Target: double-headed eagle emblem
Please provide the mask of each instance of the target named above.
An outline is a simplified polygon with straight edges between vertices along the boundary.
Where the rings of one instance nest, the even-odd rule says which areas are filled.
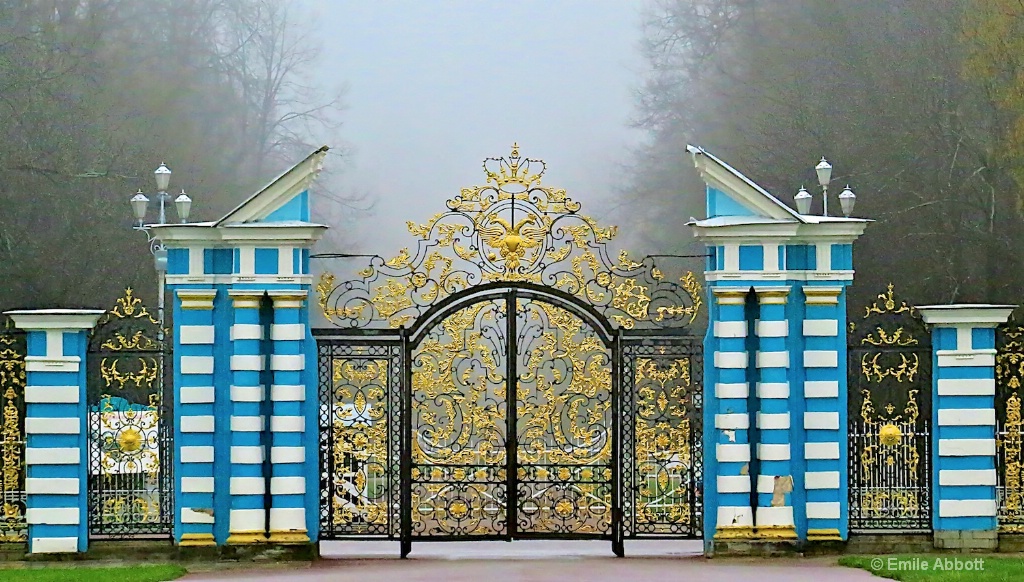
[[[538,248],[542,243],[547,233],[547,229],[539,225],[537,216],[531,215],[520,220],[513,226],[510,222],[495,214],[490,214],[477,228],[484,245],[496,250],[488,253],[487,258],[492,261],[497,261],[499,254],[505,265],[505,271],[509,273],[516,272],[520,269],[522,262],[529,249]]]

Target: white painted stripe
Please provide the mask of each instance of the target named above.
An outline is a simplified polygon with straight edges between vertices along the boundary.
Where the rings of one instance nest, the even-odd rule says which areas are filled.
[[[838,367],[838,353],[834,351],[809,350],[804,352],[804,364],[806,368],[833,368]]]
[[[293,255],[293,247],[285,246],[278,246],[278,262],[277,273],[281,275],[290,275],[294,274]]]
[[[80,401],[80,394],[81,388],[78,386],[48,386],[28,385],[25,389],[25,403],[50,403],[59,404],[63,403],[76,404]]]
[[[794,525],[794,512],[792,506],[780,506],[778,507],[758,507],[756,511],[756,522],[758,526],[790,526]]]
[[[995,379],[939,379],[937,382],[937,391],[940,396],[977,395],[995,395]]]
[[[764,249],[764,271],[769,272],[782,270],[779,264],[779,244],[766,243],[762,245]]]
[[[78,418],[59,418],[37,417],[29,417],[25,419],[25,434],[80,434],[82,421]]]
[[[938,367],[994,367],[995,363],[995,349],[988,350],[972,350],[968,351],[952,350],[940,350],[936,351]]]
[[[44,331],[46,339],[45,342],[46,351],[45,356],[50,359],[61,359],[64,355],[64,331],[61,329],[48,329]]]
[[[743,321],[716,321],[713,326],[714,332],[714,336],[720,338],[745,338],[747,335],[747,322]]]
[[[807,430],[838,430],[839,426],[839,412],[804,412],[804,428]]]
[[[750,462],[750,444],[716,444],[716,459],[720,462]]]
[[[756,325],[756,332],[759,337],[763,338],[784,337],[788,337],[789,333],[789,326],[788,321],[758,321]]]
[[[196,404],[213,403],[215,400],[215,389],[211,386],[204,386],[200,387],[180,387],[180,402],[183,404]]]
[[[182,463],[212,463],[214,456],[214,448],[211,446],[183,446],[179,448],[180,453],[179,456]]]
[[[758,412],[756,421],[759,428],[767,430],[788,430],[790,427],[790,416],[788,412],[784,413],[764,413]]]
[[[184,493],[213,493],[214,489],[214,477],[181,477],[181,491]]]
[[[834,337],[838,336],[838,321],[833,319],[827,319],[823,320],[817,319],[803,321],[803,335],[807,337]]]
[[[939,483],[943,486],[996,486],[997,482],[997,475],[995,469],[970,470],[957,470],[943,469],[939,471]]]
[[[815,243],[816,261],[815,272],[827,272],[831,271],[831,243]]]
[[[715,414],[715,427],[718,429],[744,430],[749,428],[749,415],[745,413],[734,413],[730,414]]]
[[[305,369],[305,358],[304,354],[299,354],[295,355],[271,355],[271,370],[280,371],[301,371]]]
[[[939,517],[945,518],[960,517],[995,517],[997,514],[997,508],[995,500],[991,499],[973,499],[969,500],[939,500]]]
[[[840,515],[840,502],[806,502],[806,514],[808,519],[839,519]]]
[[[300,416],[271,416],[271,432],[295,432],[300,433],[305,431],[305,418]]]
[[[753,526],[753,513],[751,507],[735,506],[721,506],[718,508],[717,523],[717,527],[740,526]]]
[[[230,430],[233,432],[262,432],[264,428],[265,424],[264,416],[230,416]]]
[[[25,478],[25,491],[29,494],[47,494],[70,495],[78,495],[81,491],[79,478]]]
[[[80,463],[80,449],[76,447],[62,448],[37,448],[29,447],[25,449],[25,465],[76,465]]]
[[[77,356],[66,356],[53,358],[42,356],[25,356],[25,368],[27,372],[66,372],[73,373],[79,371],[81,358]]]
[[[840,458],[839,449],[839,444],[836,442],[829,442],[827,443],[805,443],[805,458],[809,460],[811,459],[826,460],[834,460]]]
[[[804,394],[806,398],[837,398],[839,393],[839,381],[806,381],[804,384]]]
[[[303,341],[306,337],[306,328],[304,324],[273,324],[271,327],[271,339],[275,341]]]
[[[266,480],[262,477],[230,477],[230,495],[263,495],[266,491]]]
[[[215,327],[212,325],[183,325],[178,327],[178,333],[181,345],[204,345],[213,344],[215,340]]]
[[[806,489],[838,489],[840,486],[840,473],[837,471],[825,471],[821,472],[805,472],[805,485]]]
[[[258,355],[232,355],[230,361],[230,369],[233,371],[262,371],[264,368],[264,356]]]
[[[303,385],[273,385],[271,388],[271,399],[278,402],[291,401],[305,401],[306,397],[305,393],[307,388]]]
[[[770,461],[774,460],[779,461],[790,460],[790,444],[758,444],[758,459]]]
[[[270,530],[275,531],[305,531],[306,522],[305,508],[272,508],[270,511]]]
[[[789,368],[789,351],[765,352],[758,351],[756,356],[757,366],[759,368]]]
[[[275,464],[296,463],[303,463],[305,460],[305,447],[271,447],[271,462]]]
[[[265,388],[262,386],[238,386],[232,385],[230,388],[230,397],[233,402],[263,402],[265,398]]]
[[[718,399],[745,399],[749,397],[748,384],[746,383],[717,383],[715,386],[715,394]]]
[[[214,524],[214,517],[210,508],[209,513],[202,511],[197,511],[192,508],[181,508],[181,523],[200,524]]]
[[[30,508],[25,510],[26,522],[30,525],[78,525],[80,522],[80,514],[81,510],[77,507],[35,508]]]
[[[788,399],[790,394],[789,385],[788,383],[757,383],[756,389],[758,397],[764,399]]]
[[[995,411],[992,407],[986,409],[940,409],[938,412],[938,424],[941,426],[995,426]]]
[[[78,537],[32,537],[30,545],[30,553],[35,554],[66,553],[78,553]]]
[[[230,449],[230,462],[233,464],[261,464],[265,461],[264,446],[232,446]]]
[[[294,476],[292,477],[271,477],[271,495],[305,494],[305,478],[301,476]]]
[[[717,477],[717,491],[720,493],[750,493],[751,481],[749,476],[739,475],[741,476],[720,476]]]
[[[263,339],[263,326],[256,324],[235,324],[231,326],[230,333],[230,338],[232,341],[237,340],[259,340]]]
[[[723,263],[724,271],[739,271],[739,243],[728,243],[723,245]]]
[[[215,432],[215,417],[212,415],[205,415],[203,416],[182,416],[180,419],[180,430],[184,433],[211,433]]]
[[[183,374],[213,374],[214,368],[214,356],[180,356],[179,361],[179,371]]]
[[[266,509],[231,509],[229,515],[229,525],[230,531],[237,532],[244,532],[265,531],[266,525]]]
[[[967,325],[959,325],[954,328],[956,331],[956,346],[958,351],[968,351],[973,349],[972,328]]]
[[[747,352],[715,352],[714,354],[714,364],[716,368],[723,369],[745,369],[748,363]]]
[[[939,456],[994,456],[996,449],[995,439],[939,439]]]
[[[775,475],[758,475],[757,484],[758,493],[770,494],[774,492]]]

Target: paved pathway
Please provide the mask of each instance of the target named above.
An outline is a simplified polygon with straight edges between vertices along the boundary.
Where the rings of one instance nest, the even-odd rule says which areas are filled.
[[[367,557],[379,552],[365,546],[355,546],[362,557],[353,557],[350,547],[324,548],[324,554],[334,557],[297,569],[276,565],[271,568],[238,570],[191,574],[182,579],[193,582],[227,580],[309,582],[327,581],[344,582],[566,582],[587,581],[643,582],[650,581],[740,582],[750,580],[761,582],[864,582],[878,579],[863,571],[832,566],[834,559],[723,559],[707,560],[688,547],[626,546],[627,558],[607,557],[611,550],[601,545],[574,544],[567,542],[550,542],[502,544],[478,544],[416,544],[409,560],[386,557]],[[398,551],[390,546],[382,546],[392,557]]]

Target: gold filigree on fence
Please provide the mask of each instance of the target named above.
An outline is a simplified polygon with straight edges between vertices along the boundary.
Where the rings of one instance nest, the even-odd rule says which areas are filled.
[[[997,417],[998,503],[999,530],[1008,533],[1024,533],[1024,476],[1021,471],[1024,458],[1021,448],[1024,444],[1020,389],[1024,371],[1024,330],[1012,321],[997,331],[996,379]]]
[[[25,481],[24,394],[26,385],[25,348],[23,339],[0,328],[0,407],[2,411],[2,425],[0,429],[0,542],[22,542],[27,541]]]
[[[579,213],[581,205],[567,196],[565,190],[543,186],[540,182],[546,166],[542,160],[521,157],[515,144],[510,156],[484,160],[485,185],[466,188],[447,202],[448,210],[434,215],[425,224],[407,223],[408,229],[417,239],[415,249],[404,248],[393,258],[372,257],[369,265],[358,273],[359,279],[338,283],[334,274],[325,271],[316,287],[321,311],[328,321],[342,327],[363,327],[377,324],[394,327],[408,324],[441,299],[476,285],[497,282],[522,282],[554,288],[593,305],[626,330],[641,325],[660,327],[685,325],[695,321],[703,301],[699,282],[691,272],[671,281],[650,256],[637,261],[621,250],[614,260],[607,246],[617,233],[617,227],[601,227],[594,219]]]

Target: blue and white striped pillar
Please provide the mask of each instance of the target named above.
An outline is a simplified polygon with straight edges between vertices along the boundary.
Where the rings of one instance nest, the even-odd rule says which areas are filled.
[[[750,413],[748,408],[749,388],[747,373],[749,358],[747,347],[748,324],[745,312],[747,289],[715,287],[711,289],[715,304],[712,321],[713,333],[713,368],[710,375],[713,379],[717,406],[714,411],[716,476],[716,495],[717,507],[714,538],[718,539],[753,538],[753,510],[751,504],[751,476],[749,471],[751,448],[749,439]]]
[[[105,312],[101,310],[58,310],[6,311],[17,327],[27,331],[25,432],[26,436],[26,517],[29,539],[28,550],[31,554],[85,552],[88,544],[87,494],[88,464],[85,358],[88,332]]]
[[[177,289],[174,313],[175,403],[175,444],[177,451],[177,460],[174,473],[176,482],[176,503],[179,513],[176,523],[176,539],[180,546],[216,546],[214,535],[215,514],[214,489],[215,412],[214,359],[215,327],[213,317],[214,300],[217,294],[215,289],[197,289]]]
[[[756,366],[757,370],[756,387],[759,407],[756,418],[759,437],[757,447],[759,466],[757,478],[758,505],[755,516],[757,537],[784,539],[796,539],[793,503],[793,472],[791,468],[790,415],[788,401],[789,390],[788,375],[790,364],[790,355],[787,345],[789,326],[786,316],[786,306],[790,287],[755,288],[759,306],[758,319],[756,324],[757,344]]]
[[[995,411],[995,327],[1007,320],[1014,307],[1001,305],[948,305],[917,307],[927,324],[933,325],[933,406],[934,446],[933,487],[933,527],[936,546],[941,548],[994,549],[998,546],[997,526]]]
[[[802,323],[804,376],[803,387],[803,426],[805,438],[803,449],[805,468],[803,480],[806,497],[806,540],[811,541],[833,541],[846,539],[848,527],[844,521],[842,508],[847,498],[847,466],[844,457],[846,449],[845,424],[841,421],[846,409],[846,353],[844,289],[840,286],[803,286],[805,318]]]
[[[230,367],[232,372],[230,430],[230,504],[228,544],[253,544],[266,542],[267,510],[265,497],[267,480],[264,471],[265,449],[261,438],[266,424],[263,408],[266,392],[262,377],[265,361],[261,348],[264,332],[260,319],[260,306],[264,290],[235,289],[228,291],[233,303],[234,317],[231,332],[232,353]]]
[[[306,333],[303,312],[308,291],[304,290],[269,291],[273,304],[274,314],[271,329],[272,351],[270,362],[272,374],[271,399],[272,403],[271,430],[271,498],[269,542],[287,544],[309,543],[306,521],[306,479],[307,471],[304,441],[308,438],[316,439],[316,434],[306,435],[306,393],[315,394],[315,390],[308,391],[304,381],[306,364],[305,357]]]

